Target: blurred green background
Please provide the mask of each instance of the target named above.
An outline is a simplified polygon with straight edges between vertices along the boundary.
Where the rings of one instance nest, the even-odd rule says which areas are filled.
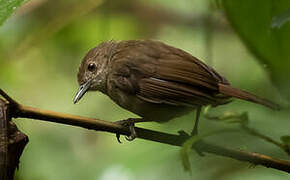
[[[97,46],[100,42],[109,40],[144,39],[156,39],[185,50],[212,66],[229,80],[234,87],[238,87],[274,101],[286,105],[289,98],[289,88],[290,38],[289,23],[282,18],[290,7],[288,1],[279,1],[277,6],[269,0],[253,2],[249,0],[241,1],[226,0],[222,1],[206,0],[179,1],[169,0],[83,0],[63,0],[59,1],[37,0],[26,1],[17,8],[22,0],[11,0],[14,4],[7,6],[8,12],[0,11],[1,23],[10,12],[15,11],[11,17],[0,27],[0,87],[21,103],[40,108],[114,121],[136,116],[114,104],[109,98],[100,93],[88,93],[77,106],[71,102],[78,88],[76,76],[81,59],[90,48]],[[29,136],[30,141],[22,155],[19,169],[16,174],[16,179],[29,180],[97,179],[102,180],[169,179],[190,179],[189,174],[184,172],[179,153],[180,148],[137,139],[131,142],[118,143],[113,134],[92,131],[75,127],[26,119],[14,120],[20,129]],[[191,158],[193,179],[256,179],[290,179],[289,174],[260,166],[254,167],[248,163],[209,154],[202,158],[192,151]],[[290,113],[288,109],[278,112],[250,103],[237,100],[230,104],[213,109],[211,113],[222,113],[228,111],[241,112],[248,111],[250,120],[249,126],[278,141],[281,136],[290,135]],[[211,142],[225,146],[264,154],[283,159],[290,159],[283,151],[274,145],[240,131],[239,125],[207,120],[202,116],[200,126],[201,134],[223,129],[237,129],[236,133],[231,132],[206,138]],[[182,129],[189,132],[193,126],[194,112],[186,116],[164,124],[146,123],[137,126],[174,133]],[[5,0],[0,0],[0,7],[3,11]]]

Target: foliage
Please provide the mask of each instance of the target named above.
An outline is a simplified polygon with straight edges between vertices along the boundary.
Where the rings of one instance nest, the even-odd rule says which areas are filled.
[[[191,136],[191,137],[187,135],[189,137],[183,144],[180,150],[180,155],[182,162],[183,167],[185,171],[190,173],[191,177],[193,175],[192,173],[192,169],[189,155],[193,150],[197,152],[198,155],[202,156],[203,154],[197,150],[193,149],[195,143],[197,143],[204,138],[211,136],[233,131],[232,129],[224,129],[222,130],[215,131],[205,134],[201,135]],[[185,135],[186,133],[182,131],[178,132]],[[228,117],[231,118],[233,117]],[[238,118],[240,118],[239,116]],[[226,119],[228,119],[227,117]]]
[[[2,25],[5,20],[14,12],[17,8],[18,7],[21,5],[24,0],[0,0],[0,25]]]
[[[219,9],[206,7],[210,4],[206,1],[146,0],[103,0],[89,0],[85,1],[73,0],[50,1],[46,0],[34,0],[19,8],[13,21],[8,21],[0,27],[0,86],[21,103],[41,108],[113,121],[120,120],[135,116],[117,106],[102,94],[89,93],[80,104],[73,105],[72,98],[78,87],[76,76],[80,61],[89,49],[106,40],[143,39],[157,39],[187,51],[207,63],[212,50],[212,66],[229,80],[232,85],[273,100],[275,96],[275,90],[266,75],[265,70],[271,73],[272,80],[287,93],[290,86],[288,82],[289,72],[289,35],[288,6],[286,0],[273,0],[273,7],[268,0],[216,0],[216,6],[222,6],[228,19],[237,33],[231,31],[223,13]],[[208,141],[233,148],[246,149],[252,152],[259,152],[285,159],[289,158],[280,148],[243,133],[227,133],[211,136],[206,136],[212,132],[226,129],[230,126],[239,132],[241,123],[247,124],[246,113],[233,113],[247,111],[251,127],[275,139],[281,139],[285,147],[289,144],[289,136],[281,137],[289,134],[290,111],[274,112],[261,106],[237,100],[232,103],[215,108],[210,111],[227,112],[216,119],[228,123],[217,123],[217,121],[208,121],[202,115],[199,129],[200,137],[189,139],[182,149],[156,143],[152,143],[138,139],[133,142],[118,144],[114,136],[103,133],[97,133],[83,129],[24,119],[15,120],[19,128],[29,136],[30,141],[20,160],[20,167],[16,175],[18,179],[99,179],[103,180],[114,179],[170,179],[186,179],[188,174],[184,172],[180,162],[180,153],[187,169],[192,169],[194,178],[199,179],[241,179],[246,173],[249,180],[270,178],[275,179],[289,179],[289,175],[264,168],[248,168],[247,164],[210,155],[204,157],[194,156],[190,157],[189,150],[194,143],[205,135]],[[180,130],[190,131],[192,127],[193,113],[166,123],[158,124],[149,122],[135,126],[174,133]],[[21,0],[0,0],[1,23],[13,12],[13,7],[20,6]],[[204,18],[214,24],[205,28]],[[244,50],[245,44],[256,57]],[[205,44],[211,40],[210,46]]]
[[[202,139],[197,136],[193,136],[191,137],[183,144],[181,149],[180,150],[180,154],[182,162],[182,164],[184,168],[184,170],[190,172],[191,176],[192,174],[191,164],[189,159],[189,155],[192,150],[192,146],[199,140]]]
[[[280,28],[288,22],[290,21],[290,10],[286,10],[288,11],[282,12],[282,13],[277,15],[273,17],[271,25],[271,28]]]
[[[280,137],[281,141],[285,144],[290,145],[290,136],[288,135],[284,136],[282,136]]]
[[[290,62],[290,53],[289,49],[290,45],[290,30],[289,15],[290,1],[288,0],[236,0],[223,0],[223,5],[226,15],[232,26],[248,48],[268,70],[273,81],[279,89],[289,100],[290,98],[290,91],[288,83],[289,82]]]

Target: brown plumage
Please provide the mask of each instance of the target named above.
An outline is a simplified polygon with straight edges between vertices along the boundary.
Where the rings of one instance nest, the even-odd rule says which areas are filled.
[[[146,40],[131,40],[118,42],[112,41],[103,43],[95,48],[91,49],[83,60],[78,73],[78,80],[81,87],[74,101],[77,102],[87,90],[98,90],[109,96],[115,102],[122,107],[141,116],[144,121],[167,121],[175,117],[185,114],[194,109],[207,105],[217,106],[230,102],[233,97],[260,104],[273,109],[279,109],[278,105],[239,89],[231,87],[228,81],[213,69],[183,50],[170,46],[158,41]]]

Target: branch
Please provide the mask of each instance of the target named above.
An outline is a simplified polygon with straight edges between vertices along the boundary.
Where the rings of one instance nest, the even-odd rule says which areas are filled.
[[[8,109],[5,103],[6,102],[1,99],[0,100],[0,179],[3,180],[7,180],[9,179],[8,172],[8,132],[8,121],[7,119]]]
[[[249,134],[256,137],[263,139],[263,140],[273,144],[278,147],[280,148],[287,153],[288,157],[290,154],[290,149],[288,145],[281,143],[263,134],[262,134],[253,128],[250,128],[246,123],[242,123],[241,126],[242,130],[243,129]]]
[[[89,118],[62,113],[25,106],[21,105],[17,103],[17,106],[12,106],[14,113],[11,115],[15,118],[26,118],[37,119],[45,121],[77,126],[98,131],[104,131],[116,134],[130,135],[129,129],[115,123],[101,120],[97,119]],[[261,165],[267,167],[276,169],[290,173],[290,162],[285,160],[276,159],[262,154],[255,153],[238,150],[227,148],[202,141],[199,141],[191,147],[199,152],[209,153],[221,156],[228,157],[238,160],[242,161],[246,161],[256,165]],[[180,146],[186,141],[188,137],[183,135],[177,135],[160,132],[136,127],[137,138],[153,141],[157,142],[176,146]],[[5,92],[0,89],[0,94],[5,97],[9,97]],[[13,98],[5,99],[8,100]]]
[[[290,156],[290,148],[288,144],[286,143],[281,143],[275,140],[270,137],[263,134],[257,131],[256,129],[252,128],[249,127],[249,120],[248,113],[246,112],[239,113],[237,112],[233,112],[227,111],[229,112],[224,112],[224,114],[217,116],[209,115],[208,109],[207,108],[205,117],[210,120],[214,120],[221,121],[230,120],[230,122],[236,122],[240,124],[241,129],[242,129],[247,133],[250,135],[257,137],[278,147],[282,149],[286,153]]]
[[[28,141],[28,137],[20,131],[19,131],[17,127],[11,120],[10,114],[9,109],[10,111],[11,104],[9,104],[5,101],[1,99],[0,100],[0,180],[13,180],[15,171],[18,166],[20,157]]]

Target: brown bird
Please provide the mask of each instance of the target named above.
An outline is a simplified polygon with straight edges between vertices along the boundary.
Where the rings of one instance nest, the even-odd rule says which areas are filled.
[[[242,90],[232,87],[227,80],[213,69],[202,62],[190,54],[180,49],[168,45],[158,41],[148,40],[129,40],[117,42],[114,41],[104,42],[89,51],[82,61],[78,74],[78,80],[80,88],[74,99],[74,103],[77,103],[87,91],[100,91],[108,96],[116,103],[120,106],[140,116],[141,118],[122,121],[122,124],[130,127],[131,133],[129,139],[133,139],[137,136],[134,127],[134,123],[151,121],[160,122],[165,122],[190,112],[195,109],[197,110],[195,124],[192,133],[193,135],[197,134],[198,123],[201,107],[207,105],[216,106],[229,103],[232,97],[241,99],[266,106],[272,109],[279,109],[279,106],[269,101]]]

